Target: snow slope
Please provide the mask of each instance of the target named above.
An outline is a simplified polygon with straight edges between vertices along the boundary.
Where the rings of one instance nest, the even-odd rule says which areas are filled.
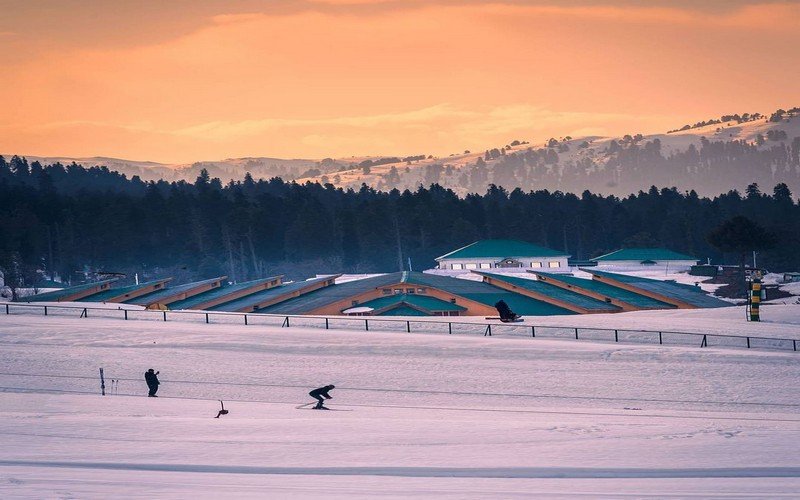
[[[0,317],[0,483],[0,498],[80,497],[201,498],[228,496],[236,498],[373,498],[600,497],[743,497],[792,497],[800,487],[800,405],[795,396],[800,367],[796,353],[605,344],[560,341],[276,328],[13,315]],[[319,412],[294,408],[308,401],[307,389],[327,383],[336,383],[331,408],[350,411]],[[149,366],[160,370],[163,384],[158,399],[145,398],[141,375]],[[119,379],[118,394],[100,397],[97,370],[103,366],[107,381]],[[231,414],[216,420],[217,399],[224,399]]]

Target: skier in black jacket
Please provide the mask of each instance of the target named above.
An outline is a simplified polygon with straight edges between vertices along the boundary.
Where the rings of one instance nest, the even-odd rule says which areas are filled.
[[[309,392],[309,395],[314,398],[318,401],[316,405],[313,409],[327,410],[323,403],[325,399],[332,399],[332,395],[331,397],[328,392],[336,387],[333,385],[326,385],[326,386],[315,389]]]
[[[160,372],[155,372],[152,368],[145,372],[144,377],[149,389],[148,397],[157,397],[156,393],[158,390],[160,383],[157,376]]]
[[[517,320],[520,316],[512,311],[505,301],[501,299],[495,304],[495,308],[497,309],[500,316],[501,321],[506,322],[513,321]]]

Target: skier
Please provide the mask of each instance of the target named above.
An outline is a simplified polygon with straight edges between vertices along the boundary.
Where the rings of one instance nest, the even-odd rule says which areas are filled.
[[[512,311],[505,301],[501,299],[494,306],[497,310],[500,315],[501,321],[506,322],[513,321],[517,320],[520,316]]]
[[[333,385],[326,385],[326,386],[315,389],[309,392],[310,396],[318,400],[317,404],[313,409],[327,410],[323,403],[325,399],[332,399],[332,395],[331,397],[328,392],[336,387]]]
[[[160,372],[156,371],[155,372],[152,368],[145,372],[144,377],[149,389],[148,397],[157,397],[156,393],[158,390],[160,383],[157,376]]]

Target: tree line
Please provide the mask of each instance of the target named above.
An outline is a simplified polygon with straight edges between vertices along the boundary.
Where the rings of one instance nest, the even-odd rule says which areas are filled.
[[[564,251],[580,261],[626,246],[660,246],[718,262],[738,263],[743,251],[735,246],[709,243],[709,233],[736,216],[746,217],[767,233],[772,246],[759,256],[759,264],[779,271],[800,269],[800,207],[784,183],[765,193],[754,183],[741,193],[735,190],[710,198],[672,188],[651,188],[626,197],[606,196],[586,192],[575,194],[547,190],[527,191],[487,185],[484,194],[462,197],[436,184],[414,190],[382,192],[363,185],[360,190],[344,190],[330,185],[289,183],[277,178],[257,181],[248,173],[242,181],[223,182],[203,171],[194,182],[145,182],[135,176],[131,179],[103,167],[86,169],[76,165],[41,165],[18,157],[0,160],[0,268],[8,281],[31,284],[44,278],[58,278],[72,285],[108,273],[139,274],[140,280],[174,275],[177,282],[226,275],[235,282],[282,273],[295,280],[321,273],[370,273],[408,269],[409,258],[414,271],[434,267],[434,257],[483,238],[519,239]]]

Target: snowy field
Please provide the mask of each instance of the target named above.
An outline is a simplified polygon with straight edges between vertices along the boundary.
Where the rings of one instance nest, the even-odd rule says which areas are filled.
[[[519,498],[524,497],[795,498],[800,488],[800,400],[800,353],[755,350],[650,346],[557,340],[338,331],[311,329],[23,315],[1,316],[0,326],[0,498],[310,498]],[[615,315],[616,321],[683,323],[721,332],[737,322],[723,310],[647,312]],[[336,383],[330,413],[294,408],[308,401],[308,389],[329,383]],[[798,336],[797,306],[772,306],[771,331]],[[142,374],[150,366],[161,371],[160,398],[146,398]],[[98,368],[104,367],[109,396],[99,396]],[[222,398],[230,414],[214,420]],[[592,316],[557,319],[590,321]]]

